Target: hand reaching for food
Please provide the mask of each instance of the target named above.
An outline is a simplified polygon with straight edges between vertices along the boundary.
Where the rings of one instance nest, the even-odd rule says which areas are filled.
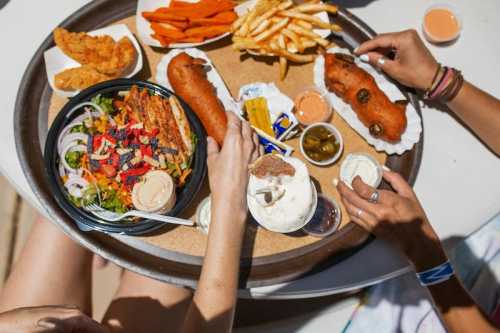
[[[360,45],[354,52],[364,61],[368,61],[373,65],[380,68],[390,76],[405,86],[412,87],[421,90],[426,90],[431,85],[439,65],[433,56],[420,38],[415,30],[407,30],[401,32],[381,34],[370,40]],[[383,55],[391,51],[395,51],[395,57],[393,61]]]
[[[400,248],[405,255],[410,259],[419,271],[441,264],[446,258],[438,237],[430,224],[424,211],[411,187],[398,173],[390,171],[384,171],[383,177],[392,187],[395,191],[385,190],[377,190],[363,182],[360,177],[356,177],[352,183],[353,191],[344,182],[339,182],[337,187],[351,220],[370,232]]]
[[[207,160],[210,188],[212,195],[213,208],[221,204],[225,207],[236,213],[241,213],[246,215],[247,209],[246,196],[246,192],[249,176],[249,164],[255,160],[259,154],[257,138],[248,123],[240,121],[236,115],[231,112],[227,112],[228,124],[223,146],[221,150],[216,142],[213,138],[209,137],[207,151],[208,155]]]
[[[94,333],[106,333],[107,331],[98,323],[74,307],[62,306],[42,306],[40,307],[34,307],[20,308],[5,312],[0,314],[0,332],[7,333],[35,333],[33,332],[44,333],[60,332],[69,333],[83,332]]]

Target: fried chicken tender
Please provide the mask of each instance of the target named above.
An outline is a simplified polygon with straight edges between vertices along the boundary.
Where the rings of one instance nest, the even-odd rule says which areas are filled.
[[[81,64],[86,65],[93,68],[102,74],[105,74],[113,78],[125,75],[132,69],[137,60],[137,53],[133,44],[129,38],[123,37],[117,42],[111,37],[107,35],[99,36],[91,36],[83,32],[75,33],[62,28],[56,28],[54,31],[54,39],[57,46],[68,56],[72,58]]]
[[[54,82],[57,88],[65,91],[80,90],[84,89],[95,84],[106,81],[112,79],[108,76],[100,73],[92,67],[86,66],[71,68],[63,71],[55,75]]]
[[[401,140],[401,136],[405,131],[407,124],[406,114],[405,114],[407,102],[403,101],[391,102],[387,96],[380,89],[371,75],[357,66],[351,56],[337,53],[337,54],[325,54],[325,83],[329,90],[333,92],[351,106],[360,120],[369,130],[371,135],[389,142],[397,142]]]

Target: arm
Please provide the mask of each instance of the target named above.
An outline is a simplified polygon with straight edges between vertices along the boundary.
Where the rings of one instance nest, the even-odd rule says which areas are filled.
[[[469,83],[465,82],[457,97],[447,104],[450,109],[466,124],[473,130],[476,134],[495,154],[500,156],[500,101],[497,99]]]
[[[258,156],[257,141],[246,121],[242,124],[234,114],[228,111],[228,127],[223,147],[220,152],[213,138],[208,138],[208,162],[212,215],[206,252],[199,283],[185,321],[185,332],[227,332],[231,331],[237,295],[240,257],[247,216],[246,191],[248,180],[248,164]]]
[[[438,64],[433,56],[423,43],[415,30],[409,30],[401,32],[384,34],[379,35],[373,39],[362,44],[355,50],[356,54],[361,55],[361,59],[369,62],[373,65],[379,67],[390,76],[405,85],[423,91],[429,87],[437,70]],[[500,132],[500,101],[466,81],[459,93],[447,106],[496,154],[500,156],[500,136],[496,133]],[[383,56],[384,50],[392,50],[396,52],[395,60],[384,59],[384,63],[380,65],[379,61]]]
[[[448,260],[439,239],[428,220],[414,192],[401,176],[395,172],[385,171],[384,178],[392,187],[396,191],[377,190],[363,183],[359,176],[353,181],[353,191],[341,182],[337,186],[343,202],[352,220],[367,230],[397,246],[406,256],[414,266],[417,273],[440,265]],[[446,327],[452,332],[499,332],[490,322],[486,315],[481,311],[456,277],[428,287],[436,306],[440,313]],[[374,191],[379,191],[379,200],[375,204],[368,201]]]

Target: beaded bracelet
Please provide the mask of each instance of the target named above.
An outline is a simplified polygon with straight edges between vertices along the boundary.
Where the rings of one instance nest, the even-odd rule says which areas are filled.
[[[419,281],[422,286],[428,286],[437,284],[448,280],[454,275],[454,271],[452,266],[450,262],[446,260],[446,262],[442,264],[430,269],[423,272],[417,273],[417,277]]]

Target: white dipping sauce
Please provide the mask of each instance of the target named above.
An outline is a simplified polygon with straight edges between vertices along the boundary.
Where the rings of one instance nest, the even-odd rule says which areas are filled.
[[[311,212],[313,200],[312,186],[306,165],[301,161],[295,158],[289,157],[282,157],[284,161],[292,165],[295,169],[295,176],[284,175],[276,177],[269,176],[262,179],[258,178],[253,175],[250,176],[248,190],[248,203],[250,212],[257,222],[269,230],[282,233],[291,232],[300,229]],[[259,190],[266,189],[273,188],[273,199],[278,199],[270,205],[265,204],[263,198],[264,194],[258,194]]]
[[[150,171],[145,174],[142,180],[134,185],[132,192],[132,201],[135,208],[142,211],[149,212],[165,213],[172,209],[175,204],[176,199],[175,190],[175,185],[171,176],[167,172],[159,170],[154,171]]]
[[[197,209],[196,216],[196,221],[198,225],[199,229],[200,229],[206,234],[208,234],[211,221],[211,199],[212,198],[208,197],[207,198],[203,200],[200,204]]]
[[[370,186],[374,187],[378,187],[381,181],[382,175],[381,169],[379,163],[375,159],[368,155],[362,154],[358,154],[354,153],[348,155],[344,160],[341,165],[340,170],[340,179],[350,187],[352,188],[352,182],[356,176],[360,176],[364,183]]]

